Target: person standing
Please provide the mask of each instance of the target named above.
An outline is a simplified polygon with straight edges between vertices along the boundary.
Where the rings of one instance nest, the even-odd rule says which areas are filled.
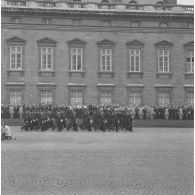
[[[24,106],[20,105],[19,110],[20,119],[24,118],[23,117],[23,107]]]
[[[181,107],[179,107],[179,119],[182,120],[183,118],[183,108]]]
[[[150,115],[150,119],[152,119],[153,121],[154,117],[154,107],[151,105],[149,109]]]
[[[169,118],[169,109],[167,105],[165,108],[165,119],[168,120]]]
[[[141,105],[139,108],[139,119],[142,119],[143,117],[143,107]]]
[[[143,119],[147,119],[147,110],[146,105],[144,105],[143,110]]]
[[[132,113],[127,112],[126,115],[127,120],[126,118],[127,122],[127,129],[125,130],[132,132],[133,132],[133,120],[131,114]]]
[[[10,119],[13,119],[14,113],[14,106],[11,104],[9,107]]]

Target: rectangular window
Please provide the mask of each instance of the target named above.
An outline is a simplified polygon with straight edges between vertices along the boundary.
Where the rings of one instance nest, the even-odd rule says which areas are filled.
[[[80,8],[78,9],[82,8],[86,8],[86,5],[85,4],[77,3],[71,3],[73,4],[68,4],[68,7],[71,8]]]
[[[103,71],[112,71],[112,49],[101,49],[100,52],[100,70]]]
[[[7,1],[7,4],[10,5],[22,6],[26,6],[26,2],[24,1]]]
[[[112,102],[112,92],[110,91],[101,91],[100,94],[100,104],[111,104]]]
[[[82,71],[82,58],[83,52],[82,48],[71,48],[71,70],[74,71]]]
[[[21,23],[21,18],[19,17],[12,17],[11,20],[11,22],[16,24]]]
[[[10,70],[21,70],[22,68],[22,47],[20,46],[11,46],[10,49]]]
[[[194,29],[194,23],[188,23],[187,26],[189,29]]]
[[[170,92],[159,92],[158,95],[158,103],[164,105],[165,104],[169,104],[170,102]]]
[[[194,104],[194,93],[192,91],[188,91],[187,94],[187,103],[190,104]]]
[[[140,72],[140,49],[130,49],[129,54],[130,58],[129,56],[129,63],[130,69],[129,67],[130,72]]]
[[[82,20],[78,19],[73,19],[72,22],[73,25],[77,26],[82,25]]]
[[[52,24],[52,19],[50,18],[43,18],[42,21],[43,24],[47,25]]]
[[[132,105],[140,105],[141,103],[141,92],[139,91],[130,91],[129,94],[129,104]]]
[[[56,3],[52,2],[38,2],[38,5],[44,7],[56,7]]]
[[[11,90],[10,93],[10,98],[9,96],[10,104],[21,104],[22,100],[22,94],[21,90]]]
[[[140,8],[136,5],[130,5],[126,7],[129,9],[132,10],[138,10]]]
[[[41,70],[52,70],[53,66],[53,48],[49,47],[42,47],[41,50]]]
[[[110,20],[102,20],[101,22],[102,26],[106,27],[110,27],[112,24]]]
[[[71,91],[71,98],[70,96],[71,101],[71,105],[82,105],[83,103],[83,95],[82,91]]]
[[[169,72],[169,50],[158,50],[158,72]]]
[[[50,90],[41,90],[41,103],[46,103],[44,104],[48,103],[52,103],[52,91]]]
[[[189,73],[193,73],[194,71],[194,52],[192,51],[190,51],[186,59],[186,66],[187,64],[186,71]]]
[[[137,28],[135,27],[139,27],[139,22],[137,21],[131,21],[130,23],[130,27]]]
[[[162,28],[167,28],[167,23],[162,22],[162,23],[159,24],[159,27]]]

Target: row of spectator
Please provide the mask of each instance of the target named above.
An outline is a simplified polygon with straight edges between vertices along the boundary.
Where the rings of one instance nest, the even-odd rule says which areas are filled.
[[[182,120],[193,120],[194,118],[194,106],[192,105],[180,105],[180,106],[172,104],[170,105],[146,105],[142,106],[130,105],[107,105],[109,104],[101,105],[95,105],[73,106],[63,105],[41,104],[35,104],[31,105],[27,104],[16,105],[8,104],[1,104],[1,118],[4,119],[19,119],[17,118],[24,119],[29,115],[33,115],[36,113],[49,113],[52,115],[63,110],[68,107],[72,109],[77,108],[84,108],[93,107],[97,109],[97,108],[101,110],[106,109],[114,111],[126,110],[126,111],[130,112],[133,119],[151,119]]]

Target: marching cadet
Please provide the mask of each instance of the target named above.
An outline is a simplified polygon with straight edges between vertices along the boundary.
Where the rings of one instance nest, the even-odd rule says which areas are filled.
[[[30,127],[30,120],[26,119],[25,121],[25,125],[20,129],[27,131],[28,131],[28,130]]]

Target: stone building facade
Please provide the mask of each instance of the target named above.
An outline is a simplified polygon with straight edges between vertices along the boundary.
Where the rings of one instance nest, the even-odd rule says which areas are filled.
[[[34,103],[49,102],[56,104],[84,104],[95,103],[144,104],[173,103],[178,104],[193,103],[194,95],[194,88],[193,84],[194,74],[194,6],[177,5],[174,0],[169,5],[164,1],[160,2],[147,0],[141,1],[114,0],[110,1],[89,1],[85,0],[79,1],[70,1],[1,0],[2,10],[1,89],[2,103],[19,103],[24,102],[30,104]]]

